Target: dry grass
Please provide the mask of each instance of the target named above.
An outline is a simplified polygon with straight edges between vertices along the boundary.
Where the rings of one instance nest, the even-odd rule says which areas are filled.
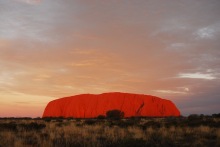
[[[149,119],[130,120],[93,120],[93,122],[89,122],[88,120],[60,120],[46,121],[39,119],[40,120],[4,119],[0,119],[0,147],[39,147],[66,147],[70,146],[83,147],[102,147],[115,146],[113,147],[122,146],[220,146],[220,137],[219,118],[214,118],[211,122],[214,126],[209,125],[204,125],[205,122],[196,120],[197,126],[193,122],[192,126],[188,125],[192,122],[185,121],[178,118],[172,120],[161,118],[162,119]]]

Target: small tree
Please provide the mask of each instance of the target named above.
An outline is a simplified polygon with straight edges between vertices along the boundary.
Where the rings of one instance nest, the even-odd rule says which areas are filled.
[[[97,119],[105,119],[106,118],[105,115],[99,115],[98,114]]]
[[[122,119],[124,116],[124,112],[123,112],[119,110],[115,109],[116,110],[110,110],[106,112],[106,117],[110,119],[117,119],[115,120]]]
[[[199,115],[195,114],[191,114],[188,116],[188,120],[195,120],[199,119]]]

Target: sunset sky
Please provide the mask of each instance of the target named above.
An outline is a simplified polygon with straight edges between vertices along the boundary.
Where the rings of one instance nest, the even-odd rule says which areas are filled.
[[[0,117],[41,117],[46,104],[53,99],[73,95],[87,93],[97,94],[107,92],[123,92],[153,95],[168,99],[174,102],[180,110],[182,115],[197,114],[207,114],[220,113],[220,0],[0,0]]]

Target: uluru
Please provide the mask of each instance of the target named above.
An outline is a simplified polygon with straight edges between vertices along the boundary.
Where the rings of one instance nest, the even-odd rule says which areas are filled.
[[[123,112],[125,117],[133,117],[137,116],[146,117],[161,117],[176,116],[180,116],[180,112],[173,102],[169,100],[163,99],[155,96],[140,94],[123,93],[117,92],[111,92],[113,93],[93,94],[84,94],[67,97],[62,98],[54,100],[48,103],[45,109],[43,114],[43,118],[46,117],[61,117],[68,118],[66,117],[81,118],[95,118],[101,115],[106,115],[106,112],[110,110],[115,110],[115,109],[119,110]]]

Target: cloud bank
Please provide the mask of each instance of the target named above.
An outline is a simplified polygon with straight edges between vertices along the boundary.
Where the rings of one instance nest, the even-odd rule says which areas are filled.
[[[183,115],[194,113],[202,113],[206,114],[219,113],[219,108],[215,106],[220,104],[219,94],[220,62],[220,53],[219,49],[220,27],[219,11],[220,2],[217,0],[205,1],[207,0],[195,1],[183,0],[177,1],[173,0],[125,1],[97,1],[47,0],[43,1],[29,0],[19,0],[15,1],[0,1],[0,78],[0,93],[11,97],[10,99],[5,96],[1,98],[1,104],[7,105],[8,109],[12,105],[21,105],[18,101],[16,96],[13,97],[13,93],[25,94],[27,97],[32,96],[44,103],[40,108],[36,106],[40,111],[46,103],[40,97],[44,97],[44,100],[48,101],[54,98],[83,93],[98,93],[116,91],[150,94],[160,96],[174,101],[180,109]],[[28,104],[23,103],[20,111],[31,105],[35,105],[35,101],[21,100],[19,102],[31,102]],[[2,113],[5,109],[1,108],[0,115],[7,115]],[[37,116],[41,113],[35,113]]]

